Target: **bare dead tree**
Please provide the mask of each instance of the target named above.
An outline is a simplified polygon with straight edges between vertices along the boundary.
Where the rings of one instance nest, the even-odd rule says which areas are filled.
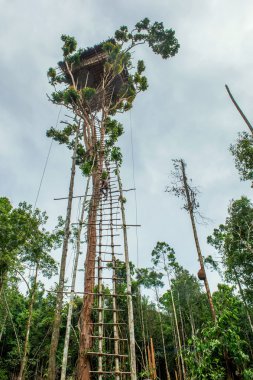
[[[196,214],[199,214],[198,210],[199,206],[197,196],[199,192],[197,188],[189,185],[189,182],[186,175],[185,167],[186,165],[183,159],[178,159],[173,161],[175,171],[172,173],[173,177],[173,181],[171,186],[167,186],[165,191],[173,194],[178,197],[183,199],[184,203],[183,207],[189,214],[192,226],[195,244],[197,252],[200,265],[200,269],[198,273],[198,276],[200,280],[204,281],[206,291],[211,312],[212,318],[215,323],[216,319],[216,315],[213,303],[212,297],[207,278],[202,254],[199,242],[197,230],[196,225]]]

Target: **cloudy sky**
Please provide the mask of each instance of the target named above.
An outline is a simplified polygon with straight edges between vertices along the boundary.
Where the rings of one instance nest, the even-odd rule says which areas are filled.
[[[218,224],[225,220],[229,201],[244,195],[253,196],[249,183],[241,183],[234,167],[233,159],[228,149],[235,140],[238,132],[247,128],[229,99],[224,87],[226,82],[249,119],[253,120],[252,98],[253,70],[253,26],[252,22],[253,4],[251,0],[155,0],[106,0],[36,0],[0,0],[1,9],[0,20],[0,85],[1,90],[0,107],[0,153],[1,195],[9,197],[15,206],[22,200],[34,204],[50,142],[44,134],[50,126],[55,126],[59,109],[48,102],[46,94],[51,92],[46,75],[48,67],[53,66],[61,59],[61,34],[75,35],[81,47],[91,46],[112,35],[115,29],[124,24],[131,27],[142,18],[147,17],[154,21],[162,21],[166,27],[175,29],[181,47],[177,57],[166,61],[155,55],[147,48],[136,49],[135,56],[146,61],[149,89],[136,100],[133,110],[123,118],[125,133],[121,140],[124,157],[122,176],[125,188],[133,187],[133,163],[131,139],[131,128],[133,140],[134,172],[137,191],[137,207],[138,221],[142,226],[138,232],[138,252],[137,256],[135,231],[129,232],[131,259],[141,265],[150,265],[150,253],[157,241],[166,241],[175,249],[178,261],[192,273],[196,273],[198,266],[189,217],[181,208],[181,202],[163,191],[170,181],[171,159],[183,157],[187,164],[188,175],[200,188],[202,193],[200,197],[201,212],[212,220],[207,226],[198,226],[204,256],[214,252],[206,243],[206,238]],[[70,155],[65,148],[54,143],[52,149],[37,205],[49,213],[51,227],[55,224],[57,215],[65,215],[66,201],[56,202],[53,198],[67,195],[70,167]],[[135,223],[135,202],[133,193],[127,203],[128,223]],[[75,194],[82,194],[84,186],[83,178],[78,174]],[[215,274],[210,273],[210,284],[214,290],[219,279]],[[71,255],[68,260],[68,271],[71,267]],[[76,204],[72,221],[76,220]],[[79,288],[82,281],[79,277]]]

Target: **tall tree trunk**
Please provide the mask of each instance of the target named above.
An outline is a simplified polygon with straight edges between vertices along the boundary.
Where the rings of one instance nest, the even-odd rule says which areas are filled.
[[[105,158],[105,126],[106,114],[102,111],[103,115],[99,126],[99,132],[100,136],[98,138],[95,127],[92,136],[92,145],[94,148],[99,141],[99,150],[96,155],[97,159],[97,167],[92,168],[92,195],[88,220],[87,239],[87,251],[85,263],[84,295],[83,300],[83,305],[80,316],[79,323],[80,331],[79,352],[77,365],[76,378],[78,380],[89,380],[91,367],[89,356],[87,354],[88,350],[92,347],[92,339],[91,337],[93,329],[92,319],[91,316],[94,299],[95,269],[97,242],[97,215],[100,198],[100,184]]]
[[[230,97],[230,98],[238,111],[242,117],[249,129],[252,135],[253,135],[253,128],[251,124],[241,109],[238,104],[235,100],[228,86],[226,84],[225,87]]]
[[[180,298],[179,293],[177,293],[178,297],[178,305],[179,305],[178,307],[180,319],[181,327],[181,333],[183,346],[185,345],[186,337],[184,326],[184,324],[182,314],[180,302]]]
[[[176,365],[178,370],[179,376],[179,380],[182,380],[182,367],[180,361],[181,360],[179,354],[178,356],[178,352],[181,350],[179,348],[177,334],[175,324],[175,319],[173,318],[173,314],[174,313],[170,314],[171,323],[173,334],[175,346],[176,352],[176,356],[175,361],[176,359]],[[175,374],[177,373],[175,370]],[[175,377],[178,378],[178,376]]]
[[[49,357],[48,376],[48,380],[55,380],[56,374],[56,354],[58,345],[60,328],[61,318],[61,313],[63,301],[63,296],[65,276],[66,261],[68,252],[68,246],[70,231],[72,204],[75,174],[76,170],[76,155],[79,136],[79,126],[76,132],[75,141],[73,152],[71,172],[69,188],[68,201],[64,233],[64,237],[62,251],[60,272],[59,279],[59,283],[56,296],[56,304],[54,318],[52,334],[50,350]]]
[[[90,178],[89,176],[87,183],[84,197],[82,207],[77,235],[76,240],[76,250],[73,268],[73,271],[71,287],[71,293],[69,303],[67,320],[63,354],[61,374],[61,380],[65,380],[66,378],[67,361],[68,357],[68,353],[70,334],[71,323],[73,307],[73,301],[75,293],[76,274],[77,274],[78,263],[81,245],[81,236],[84,219],[86,204],[87,195],[89,187]]]
[[[140,286],[138,286],[137,291],[137,299],[139,304],[139,308],[138,308],[140,315],[141,334],[142,336],[143,342],[143,349],[144,353],[143,362],[143,366],[145,370],[148,370],[148,361],[147,344],[146,335],[144,321],[144,315],[143,311],[142,298],[141,293]]]
[[[131,370],[131,380],[137,380],[136,367],[136,360],[135,343],[134,320],[133,310],[132,295],[131,275],[130,271],[129,256],[128,248],[126,220],[123,193],[122,184],[119,172],[119,168],[117,166],[117,174],[120,196],[120,200],[122,220],[123,230],[124,241],[125,261],[126,268],[127,290],[127,295],[128,315],[129,337],[130,352]]]
[[[156,298],[158,307],[159,322],[160,326],[162,340],[163,350],[165,364],[166,374],[167,380],[171,380],[169,371],[167,357],[165,343],[163,328],[162,324],[162,320],[161,313],[159,305],[159,299],[157,287],[155,287]]]
[[[92,177],[93,185],[92,197],[88,221],[88,239],[87,250],[85,266],[84,294],[82,311],[81,311],[79,324],[80,328],[79,356],[78,358],[76,379],[81,380],[86,380],[90,379],[90,361],[87,352],[92,346],[92,339],[91,337],[93,328],[91,315],[94,297],[95,271],[95,267],[97,236],[96,224],[97,222],[97,212],[99,203],[100,187],[100,177],[98,172],[95,172]]]
[[[182,345],[179,328],[178,320],[177,316],[176,309],[173,292],[170,279],[170,275],[168,269],[166,269],[166,273],[167,275],[168,281],[170,288],[171,299],[172,303],[173,313],[175,324],[177,340],[178,344],[180,361],[181,361],[182,373],[183,380],[187,379],[186,378],[186,372],[185,365],[182,352]],[[163,254],[164,268],[167,268],[164,252]]]
[[[181,161],[181,165],[183,178],[184,188],[186,194],[188,209],[191,221],[196,248],[200,265],[202,271],[205,276],[204,282],[211,312],[214,323],[216,320],[216,315],[214,307],[211,293],[205,270],[203,258],[202,253],[200,247],[197,231],[195,221],[192,202],[187,181],[187,179],[185,171],[185,165],[182,159]]]
[[[35,298],[35,296],[37,288],[37,279],[39,266],[37,262],[35,270],[34,282],[31,293],[30,298],[30,300],[28,312],[28,318],[26,328],[26,332],[24,346],[20,369],[19,374],[17,380],[22,380],[24,379],[27,361],[27,358],[29,343],[30,332],[32,319],[32,315]]]

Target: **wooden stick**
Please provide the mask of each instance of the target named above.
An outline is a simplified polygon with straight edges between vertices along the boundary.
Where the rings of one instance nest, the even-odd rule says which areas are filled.
[[[226,84],[225,87],[233,103],[240,114],[250,130],[250,131],[253,136],[253,128],[251,124],[241,109],[238,104],[235,100],[228,86]]]

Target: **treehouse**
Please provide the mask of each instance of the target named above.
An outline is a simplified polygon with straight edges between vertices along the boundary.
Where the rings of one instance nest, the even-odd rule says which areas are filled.
[[[93,88],[97,90],[97,94],[90,104],[91,109],[92,111],[101,109],[103,99],[106,103],[118,101],[120,91],[123,84],[127,82],[128,78],[128,72],[125,68],[121,73],[114,76],[111,75],[107,80],[108,84],[103,89],[102,81],[105,70],[105,64],[109,54],[103,50],[103,44],[99,44],[82,52],[80,58],[80,62],[72,65],[71,71],[78,90],[87,87]],[[67,83],[72,84],[72,80],[66,67],[65,62],[60,62],[59,65],[65,74]]]

